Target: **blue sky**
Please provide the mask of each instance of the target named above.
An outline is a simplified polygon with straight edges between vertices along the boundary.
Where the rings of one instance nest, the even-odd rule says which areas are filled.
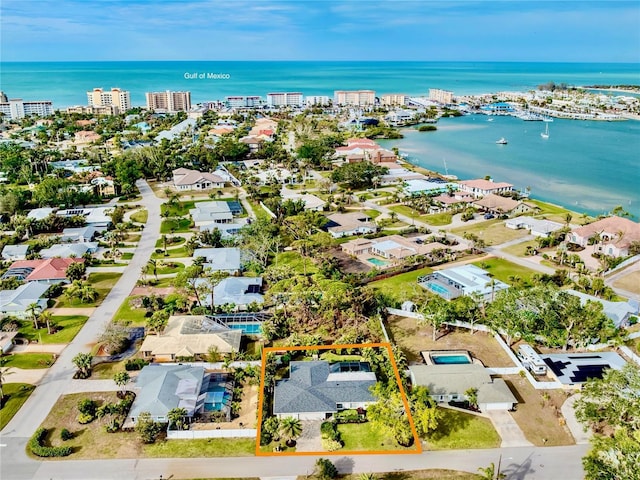
[[[0,4],[1,54],[2,61],[161,60],[356,60],[640,62],[640,4],[639,0],[623,1],[489,0],[462,1],[400,0],[250,0],[2,0]]]

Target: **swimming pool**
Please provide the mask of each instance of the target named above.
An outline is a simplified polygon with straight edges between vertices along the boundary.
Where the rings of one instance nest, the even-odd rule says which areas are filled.
[[[230,398],[230,394],[225,387],[225,386],[214,384],[209,386],[208,390],[205,395],[204,408],[205,411],[221,411],[228,402]]]
[[[434,364],[438,365],[461,364],[468,364],[472,363],[470,358],[466,355],[462,354],[450,354],[452,355],[444,354],[431,354],[431,358]]]
[[[375,258],[368,258],[367,261],[372,264],[376,266],[386,266],[389,264],[386,261]]]
[[[445,287],[433,282],[427,282],[423,284],[430,290],[437,294],[445,296],[448,296],[450,293]]]
[[[244,334],[261,334],[262,332],[261,327],[261,323],[247,323],[239,322],[237,323],[227,323],[228,327],[232,329],[241,329]]]

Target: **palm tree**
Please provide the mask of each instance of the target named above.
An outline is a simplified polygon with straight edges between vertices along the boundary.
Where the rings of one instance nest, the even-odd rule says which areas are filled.
[[[4,382],[5,384],[6,377],[5,379],[6,376],[14,373],[15,372],[12,372],[10,367],[5,369],[4,370],[0,368],[0,407],[4,398],[3,387],[2,389]]]
[[[497,471],[494,463],[491,463],[488,467],[484,468],[480,468],[478,469],[483,480],[500,480],[506,478],[506,475],[499,472],[499,465]]]
[[[45,311],[40,314],[39,318],[40,320],[45,322],[47,329],[48,334],[51,335],[51,330],[52,316],[51,312],[47,311]]]
[[[124,371],[120,371],[120,372],[115,373],[113,379],[116,385],[121,388],[121,393],[124,397],[126,383],[127,384],[131,379],[131,378],[128,372]]]
[[[89,353],[79,353],[73,357],[72,361],[74,365],[78,368],[80,372],[83,376],[83,378],[87,378],[90,374],[92,365],[93,356]]]
[[[285,439],[288,446],[293,446],[295,439],[300,436],[302,430],[302,426],[301,421],[292,417],[287,417],[280,420],[280,426],[279,430],[282,437]]]
[[[34,323],[35,331],[39,329],[38,319],[41,309],[40,305],[35,302],[30,304],[27,308],[28,311],[31,315]]]
[[[157,282],[158,281],[157,268],[157,261],[154,259],[150,259],[148,263],[148,264],[151,268],[156,281]]]

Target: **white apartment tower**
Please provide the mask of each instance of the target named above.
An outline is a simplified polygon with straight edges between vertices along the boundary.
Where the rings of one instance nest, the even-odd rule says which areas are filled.
[[[8,99],[9,100],[0,103],[0,112],[5,117],[11,120],[23,118],[27,116],[34,115],[45,117],[53,114],[52,101],[24,101],[21,99]]]
[[[429,89],[429,100],[437,102],[441,104],[449,104],[453,103],[453,92],[445,90],[437,89]]]
[[[366,106],[375,104],[375,91],[371,90],[357,90],[353,91],[334,91],[334,105],[355,106]]]
[[[267,105],[271,107],[277,107],[286,106],[297,107],[303,105],[303,94],[299,92],[284,92],[280,93],[267,93]]]
[[[170,91],[169,90],[162,92],[146,92],[146,97],[147,109],[158,111],[163,111],[171,113],[182,111],[188,112],[187,111],[191,110],[191,94],[187,91]]]
[[[105,91],[101,88],[95,88],[87,93],[89,107],[104,107],[111,106],[114,114],[124,113],[131,108],[130,92],[117,88],[113,88],[109,91]]]

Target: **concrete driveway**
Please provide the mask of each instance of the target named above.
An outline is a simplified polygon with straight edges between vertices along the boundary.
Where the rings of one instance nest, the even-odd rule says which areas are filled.
[[[300,436],[297,440],[296,449],[297,452],[319,452],[323,451],[321,444],[321,436],[320,427],[323,422],[319,420],[317,421],[301,421],[302,425],[302,432]]]
[[[534,445],[526,439],[521,429],[508,411],[500,410],[486,411],[487,417],[491,420],[495,428],[502,439],[501,447],[529,447]]]

